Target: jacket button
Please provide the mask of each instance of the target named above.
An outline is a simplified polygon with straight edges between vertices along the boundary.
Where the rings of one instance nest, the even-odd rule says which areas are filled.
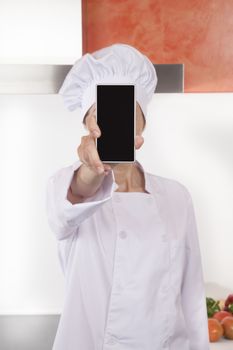
[[[121,230],[119,234],[120,238],[125,239],[127,237],[127,233],[126,232],[122,230],[122,232]]]
[[[118,342],[117,341],[115,338],[111,337],[110,337],[107,343],[113,345],[114,345]]]

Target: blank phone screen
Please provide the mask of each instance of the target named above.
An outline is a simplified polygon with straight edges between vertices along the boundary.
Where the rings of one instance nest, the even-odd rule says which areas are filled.
[[[101,131],[101,136],[96,139],[96,146],[101,161],[106,162],[134,162],[135,158],[135,148],[134,144],[135,132],[135,85],[96,85],[96,99],[97,123]]]

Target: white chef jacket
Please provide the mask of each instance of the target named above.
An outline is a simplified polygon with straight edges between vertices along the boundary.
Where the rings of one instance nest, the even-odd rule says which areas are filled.
[[[85,199],[82,203],[72,204],[66,197],[74,172],[83,163],[79,160],[71,165],[60,169],[49,178],[47,188],[47,205],[48,221],[57,243],[59,260],[65,281],[65,298],[52,350],[209,350],[208,323],[201,257],[194,211],[191,196],[186,187],[176,180],[148,173],[137,160],[136,163],[144,173],[146,193],[140,192],[114,192],[118,187],[115,181],[113,170],[105,177],[101,186],[93,196]]]

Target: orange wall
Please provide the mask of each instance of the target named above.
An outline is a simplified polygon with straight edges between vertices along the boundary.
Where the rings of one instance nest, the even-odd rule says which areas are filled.
[[[233,1],[227,0],[121,0],[82,0],[83,22],[83,53],[91,52],[114,43],[126,43],[135,47],[148,56],[153,63],[185,63],[185,77],[184,84],[185,92],[233,92]]]

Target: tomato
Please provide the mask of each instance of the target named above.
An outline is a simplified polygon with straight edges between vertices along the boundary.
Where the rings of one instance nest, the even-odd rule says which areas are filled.
[[[222,328],[223,326],[224,333],[224,337],[228,339],[233,339],[233,318],[232,316],[228,316],[224,318],[221,322]]]
[[[217,319],[213,318],[208,318],[208,323],[209,337],[209,341],[211,342],[215,342],[219,340],[222,337],[223,333],[223,327],[219,321]]]
[[[229,294],[231,295],[228,295],[227,299],[225,301],[225,306],[228,307],[230,303],[231,305],[233,302],[233,294]]]
[[[226,311],[218,311],[220,312],[216,312],[213,316],[213,318],[214,318],[221,322],[222,320],[223,319],[228,316],[232,316],[232,314],[230,312]]]

